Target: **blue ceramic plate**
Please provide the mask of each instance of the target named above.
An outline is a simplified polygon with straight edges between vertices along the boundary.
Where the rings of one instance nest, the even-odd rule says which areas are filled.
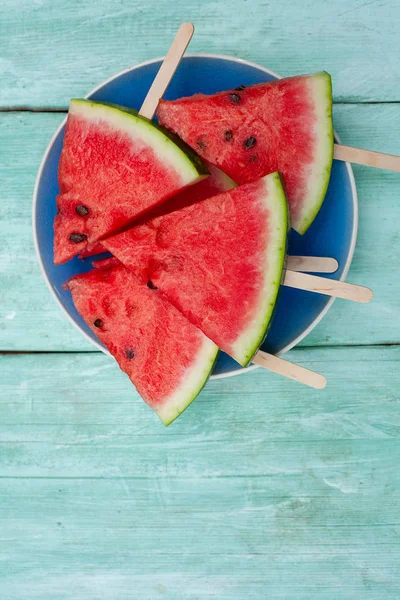
[[[330,277],[337,279],[344,279],[348,271],[354,251],[357,229],[357,195],[352,171],[349,165],[338,161],[334,161],[328,192],[324,203],[314,223],[303,237],[292,231],[289,240],[289,255],[327,256],[336,258],[340,269]],[[53,221],[56,209],[55,197],[58,192],[57,171],[63,140],[65,120],[54,135],[43,158],[37,178],[33,201],[33,225],[35,245],[44,276],[54,297],[72,322],[98,349],[107,352],[75,310],[70,294],[62,289],[63,283],[72,275],[87,271],[91,268],[90,258],[83,261],[76,258],[64,265],[58,266],[53,265]],[[200,92],[211,94],[221,90],[273,80],[279,76],[256,64],[226,56],[202,54],[191,54],[183,59],[165,95],[168,100]],[[274,319],[267,338],[262,348],[268,352],[282,354],[294,346],[312,330],[332,304],[332,300],[324,296],[293,289],[282,287]],[[100,101],[107,101],[139,109],[163,59],[155,59],[124,71],[98,86],[88,97]],[[214,371],[214,377],[222,377],[240,373],[245,370],[222,352]]]

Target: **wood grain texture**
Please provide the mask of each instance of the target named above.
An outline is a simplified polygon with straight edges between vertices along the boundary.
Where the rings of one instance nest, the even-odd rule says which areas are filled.
[[[46,145],[63,116],[58,114],[2,113],[0,117],[0,134],[2,141],[0,152],[1,201],[0,208],[0,350],[89,350],[93,348],[67,321],[49,293],[40,273],[33,248],[31,230],[31,197],[37,170]],[[307,345],[388,343],[400,341],[400,318],[398,266],[400,259],[400,230],[398,193],[400,182],[400,175],[363,167],[354,167],[360,203],[360,221],[358,242],[354,260],[348,279],[352,283],[369,286],[375,292],[374,300],[366,307],[337,301],[323,320],[303,343]],[[335,107],[335,125],[346,144],[352,138],[357,145],[364,145],[369,141],[370,148],[385,148],[388,152],[400,153],[400,143],[395,123],[400,122],[400,105],[340,105]]]
[[[321,294],[333,297],[361,303],[369,303],[373,298],[373,293],[369,288],[342,281],[334,281],[329,279],[324,276],[317,276],[296,271],[286,270],[283,285],[294,288],[303,290],[308,292]]]
[[[295,360],[326,372],[330,383],[324,392],[315,392],[260,370],[240,377],[208,382],[198,399],[176,423],[166,430],[139,397],[111,359],[99,353],[0,356],[0,448],[0,510],[2,599],[143,599],[194,600],[224,599],[333,600],[380,600],[400,597],[400,470],[399,369],[400,347],[386,348],[301,349],[292,352]]]
[[[155,114],[160,100],[164,95],[186,51],[194,32],[193,24],[186,22],[181,25],[166,54],[161,66],[154,79],[139,111],[139,115],[151,120]]]
[[[253,358],[251,362],[258,366],[266,369],[271,372],[293,380],[300,384],[308,386],[315,389],[324,389],[326,385],[326,377],[322,374],[316,372],[277,356],[259,350]]]
[[[400,172],[400,156],[393,155],[357,148],[335,144],[334,149],[334,159],[345,161],[355,164],[363,165],[398,172]]]
[[[252,454],[260,451],[262,442],[293,440],[303,441],[351,439],[392,439],[400,436],[399,389],[400,372],[396,363],[400,357],[400,347],[343,348],[297,348],[290,352],[291,359],[305,366],[326,372],[328,384],[324,391],[312,390],[264,370],[259,370],[223,380],[210,380],[195,403],[168,430],[139,398],[127,377],[119,369],[113,359],[100,353],[0,354],[1,374],[0,386],[1,426],[0,442],[50,442],[50,437],[39,437],[48,426],[55,427],[53,442],[68,443],[70,435],[77,442],[93,444],[86,426],[97,435],[99,443],[113,441],[113,433],[126,435],[126,444],[135,435],[163,439],[186,434],[201,446],[201,440],[214,441],[214,449],[227,438],[242,440]],[[257,468],[243,463],[244,457],[235,465],[227,458],[226,468],[232,473],[257,473]],[[20,475],[52,475],[42,471],[43,463],[32,473],[21,463]],[[77,475],[66,453],[67,471],[60,465],[59,476]],[[0,475],[12,475],[15,470],[5,473],[3,461]],[[9,460],[5,453],[0,453],[0,461]],[[45,463],[50,465],[54,457],[49,454]],[[191,460],[183,454],[181,459],[189,464]],[[126,458],[127,464],[135,458],[130,454]],[[205,467],[212,470],[214,465],[204,462]],[[203,461],[201,451],[196,461]],[[100,475],[97,471],[91,471],[92,476]],[[158,469],[158,461],[153,468]]]
[[[222,53],[254,61],[285,75],[327,70],[333,75],[335,99],[343,101],[387,101],[400,100],[400,81],[398,77],[398,65],[400,61],[400,14],[398,0],[337,0],[328,3],[312,0],[306,2],[255,0],[239,2],[235,0],[194,2],[161,0],[144,3],[139,0],[121,0],[111,3],[104,0],[88,2],[57,0],[3,0],[0,36],[2,85],[0,91],[0,105],[5,106],[21,105],[38,106],[67,106],[69,98],[83,96],[94,86],[119,71],[142,61],[165,54],[176,31],[182,21],[191,20],[197,29],[190,51]]]

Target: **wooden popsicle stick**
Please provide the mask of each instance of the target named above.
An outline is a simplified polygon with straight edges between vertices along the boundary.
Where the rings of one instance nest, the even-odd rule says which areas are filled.
[[[323,375],[282,359],[276,356],[261,351],[259,351],[254,357],[252,363],[276,373],[297,381],[311,387],[318,389],[323,389],[326,385],[326,379]]]
[[[194,33],[194,27],[192,23],[186,22],[181,25],[163,62],[150,88],[139,112],[139,115],[151,120],[155,113],[160,99],[163,95],[171,80],[179,64]]]
[[[338,281],[294,271],[286,270],[283,285],[290,287],[349,300],[362,303],[366,303],[372,300],[373,294],[369,288],[347,283],[342,281]]]
[[[287,269],[294,271],[312,272],[321,273],[334,273],[338,268],[338,262],[336,259],[328,257],[297,256],[287,256]]]
[[[334,146],[334,159],[345,161],[362,165],[370,166],[393,171],[400,172],[400,156],[387,154],[336,144]]]

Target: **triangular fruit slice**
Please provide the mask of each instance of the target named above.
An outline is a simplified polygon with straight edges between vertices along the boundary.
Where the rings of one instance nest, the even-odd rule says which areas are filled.
[[[83,250],[88,243],[92,244],[127,227],[142,212],[160,203],[181,189],[199,180],[207,174],[207,170],[196,155],[182,144],[178,145],[171,138],[173,134],[167,134],[148,120],[141,118],[133,111],[112,105],[107,105],[85,100],[71,100],[58,174],[60,193],[57,197],[57,213],[54,223],[54,260],[56,264],[65,262]]]
[[[90,272],[72,277],[65,286],[71,293],[76,309],[88,325],[115,358],[123,371],[128,375],[142,397],[158,415],[165,425],[171,423],[196,397],[205,383],[214,365],[218,352],[217,346],[195,327],[158,292],[141,284],[134,274],[114,258],[97,263],[97,267]]]
[[[219,169],[211,164],[207,164],[210,175],[206,178],[191,186],[182,190],[177,194],[160,205],[150,211],[145,213],[139,220],[141,222],[169,213],[222,192],[236,187],[234,181]],[[106,248],[98,241],[93,247],[87,246],[79,255],[80,258],[87,258],[102,253],[107,252]]]
[[[177,133],[188,144],[205,159],[218,166],[239,184],[246,183],[277,170],[282,174],[291,214],[291,226],[303,235],[315,218],[323,202],[329,181],[333,154],[332,100],[331,79],[328,73],[322,72],[313,75],[293,77],[247,87],[242,86],[210,96],[200,94],[172,101],[161,100],[157,112],[160,123]]]
[[[105,247],[138,275],[152,289],[157,288],[195,325],[200,329],[222,349],[244,366],[248,364],[265,337],[273,312],[281,282],[285,257],[288,222],[287,205],[279,175],[275,173],[260,180],[236,188],[164,216],[104,241]]]

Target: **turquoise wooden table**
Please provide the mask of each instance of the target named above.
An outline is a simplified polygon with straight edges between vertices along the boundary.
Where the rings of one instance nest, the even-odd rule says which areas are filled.
[[[31,195],[40,159],[52,134],[64,116],[70,98],[84,95],[96,84],[125,67],[164,54],[181,20],[192,20],[197,28],[190,50],[228,54],[254,61],[284,75],[327,69],[334,77],[334,123],[343,143],[400,154],[400,6],[397,0],[305,0],[301,2],[257,0],[151,1],[3,0],[0,23],[0,196],[0,600],[244,600],[398,600],[400,596],[400,224],[400,174],[354,167],[360,202],[359,238],[349,280],[374,288],[375,300],[366,306],[336,301],[326,317],[288,358],[327,374],[328,387],[317,392],[261,370],[234,378],[211,381],[187,414],[166,430],[133,391],[129,381],[109,358],[94,350],[66,320],[48,292],[37,265],[31,234]]]

